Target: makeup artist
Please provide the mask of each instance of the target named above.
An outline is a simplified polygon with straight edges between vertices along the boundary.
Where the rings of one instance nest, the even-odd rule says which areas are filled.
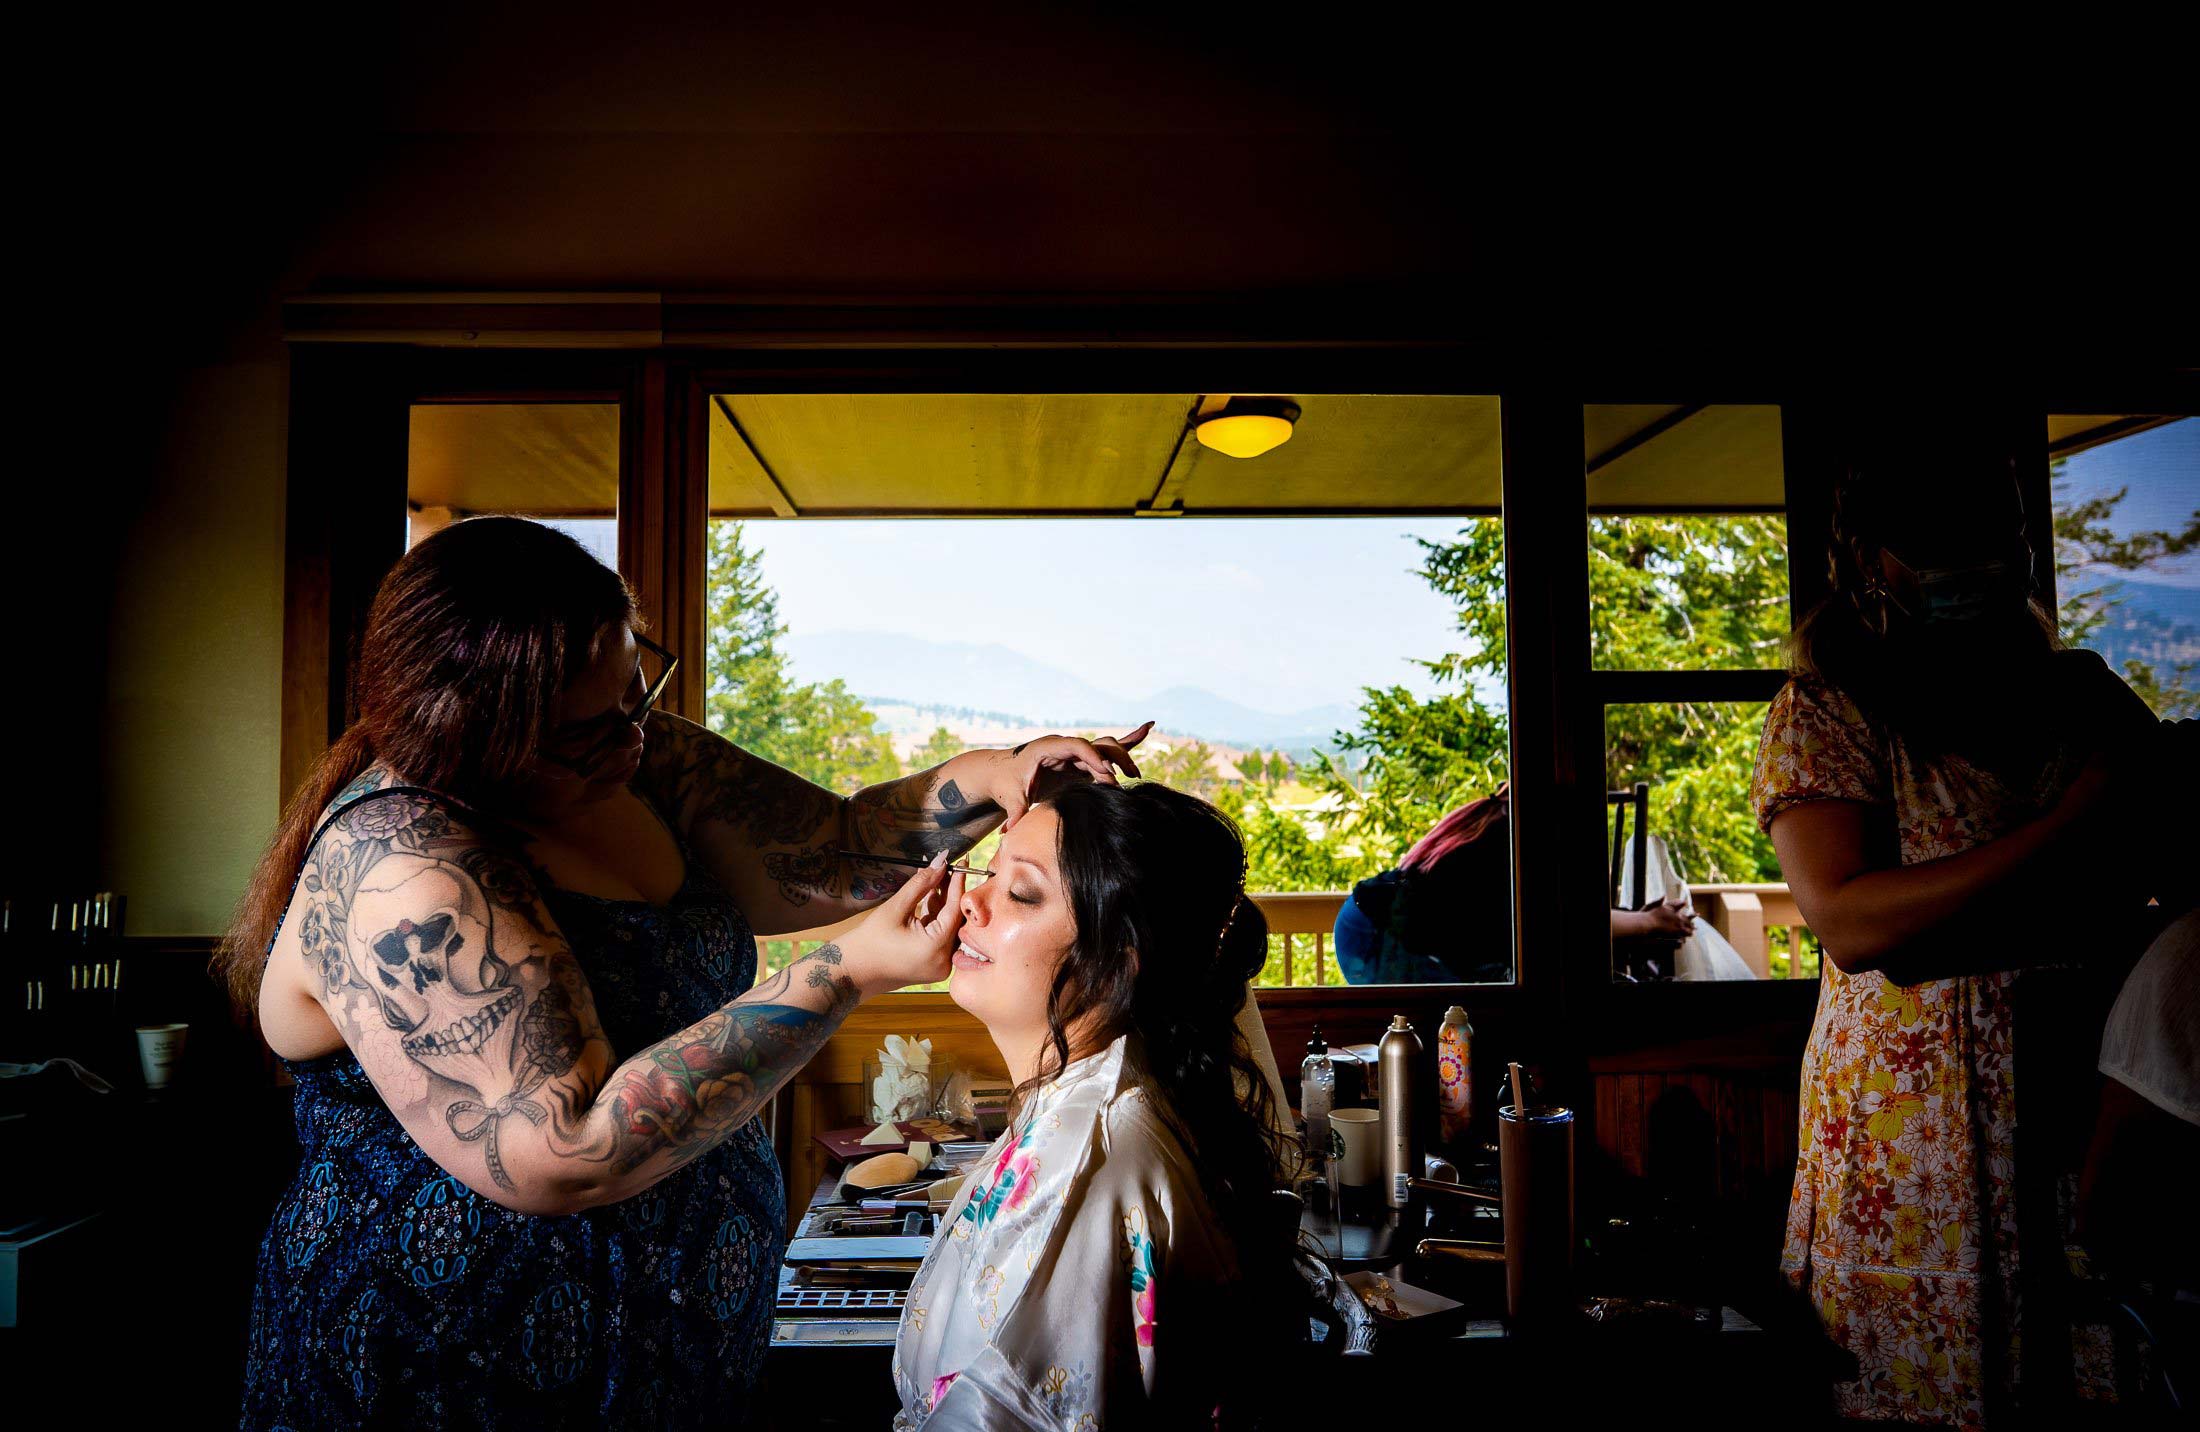
[[[764,1351],[786,1224],[781,1175],[756,1112],[867,995],[945,977],[956,941],[962,878],[941,866],[1028,805],[1041,778],[1112,781],[1144,728],[1114,742],[1049,736],[1010,751],[968,751],[941,766],[843,798],[653,707],[675,660],[642,637],[629,588],[567,536],[519,518],[475,518],[431,535],[399,561],[375,596],[358,658],[356,723],[336,742],[284,814],[217,960],[233,994],[293,1077],[302,1162],[270,1222],[258,1263],[240,1425],[513,1428],[739,1425]],[[868,909],[861,925],[758,985],[755,937],[828,925]]]

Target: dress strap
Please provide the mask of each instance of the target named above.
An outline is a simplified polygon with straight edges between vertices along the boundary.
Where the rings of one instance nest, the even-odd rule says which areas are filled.
[[[379,798],[397,795],[418,795],[447,804],[469,815],[474,814],[463,805],[445,794],[428,788],[409,785],[397,785],[366,792],[346,802],[330,813],[316,829],[300,856],[301,868],[327,830],[356,808]]]
[[[441,802],[470,816],[475,815],[466,806],[445,794],[428,788],[409,785],[395,785],[366,792],[345,802],[329,814],[316,829],[301,853],[298,871],[294,875],[292,891],[293,898],[305,865],[322,836],[335,824],[354,809],[376,799],[396,795],[417,795]],[[279,917],[263,954],[263,964],[271,957],[283,925],[283,918]]]

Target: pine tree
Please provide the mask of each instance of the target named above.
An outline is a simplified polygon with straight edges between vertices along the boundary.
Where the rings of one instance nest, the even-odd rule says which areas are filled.
[[[779,618],[776,594],[764,581],[756,551],[746,543],[746,525],[736,520],[711,523],[708,586],[706,724],[738,746],[829,788],[847,793],[903,774],[887,733],[879,728],[875,715],[837,679],[822,683],[795,683],[778,643],[788,630]]]

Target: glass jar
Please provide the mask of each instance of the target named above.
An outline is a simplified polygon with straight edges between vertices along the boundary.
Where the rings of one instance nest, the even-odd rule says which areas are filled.
[[[907,1122],[934,1117],[938,1094],[950,1072],[945,1061],[936,1055],[925,1070],[910,1070],[899,1061],[883,1058],[876,1050],[864,1057],[862,1069],[866,1116],[870,1123]]]

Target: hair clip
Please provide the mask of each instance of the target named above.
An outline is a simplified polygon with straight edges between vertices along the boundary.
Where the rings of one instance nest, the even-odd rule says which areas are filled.
[[[1238,912],[1245,902],[1245,896],[1242,888],[1234,900],[1218,937],[1216,950],[1218,955],[1226,942],[1228,934],[1233,926]]]

